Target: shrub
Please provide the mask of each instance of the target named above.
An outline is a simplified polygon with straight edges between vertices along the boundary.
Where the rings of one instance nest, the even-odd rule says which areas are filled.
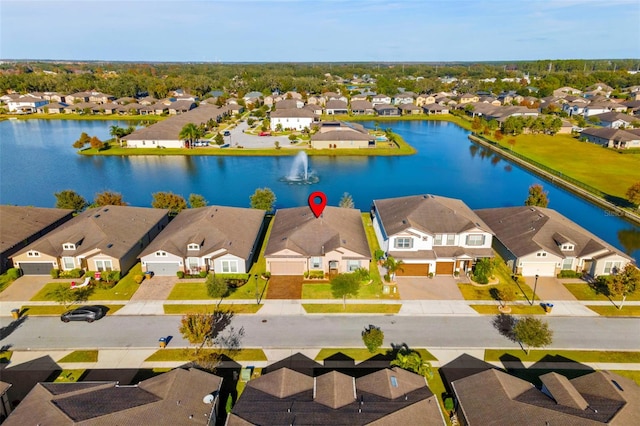
[[[447,411],[451,411],[454,409],[454,405],[453,398],[449,397],[446,397],[444,401],[444,406]]]
[[[59,273],[59,277],[64,278],[80,278],[83,274],[84,272],[80,269],[76,268],[68,271],[60,271]]]
[[[308,272],[308,277],[311,279],[320,279],[324,278],[324,271],[320,270],[312,270]]]
[[[365,345],[370,353],[374,353],[383,343],[384,339],[384,334],[379,327],[373,325],[369,325],[369,327],[364,329],[362,333],[362,339]]]
[[[53,269],[51,269],[50,274],[53,279],[55,279],[59,278],[60,274],[60,270],[55,268]]]
[[[303,278],[308,278],[309,276],[309,271],[305,271],[303,275],[305,277]]]
[[[206,280],[207,292],[210,297],[215,298],[221,298],[227,295],[229,289],[226,281],[224,278],[210,274]]]
[[[571,270],[563,270],[556,276],[559,278],[579,278],[583,275],[579,272],[578,272]]]
[[[200,271],[199,276],[201,278],[206,278],[208,274],[208,272],[206,271]]]
[[[359,281],[366,281],[370,279],[370,275],[368,270],[364,268],[358,268],[353,272]]]
[[[374,256],[376,260],[379,260],[384,258],[384,251],[380,249],[376,249],[374,253]]]
[[[474,281],[481,284],[487,284],[492,273],[493,268],[493,264],[490,258],[482,258],[476,262],[473,272],[474,276]]]
[[[184,278],[185,274],[183,271],[177,271],[176,276],[180,279]]]
[[[386,283],[387,281],[387,283],[391,281],[390,276],[388,273],[386,274],[384,274],[383,278]]]
[[[108,283],[113,284],[119,281],[121,277],[120,271],[114,270],[112,271],[102,271],[101,276],[101,280],[102,280]]]
[[[136,275],[133,277],[134,281],[134,282],[138,283],[136,284],[141,284],[144,278],[142,275]]]
[[[237,278],[224,278],[225,281],[228,287],[235,288],[236,288],[240,287],[244,285],[248,282],[247,279]]]
[[[271,277],[271,273],[268,271],[265,272],[264,273],[263,271],[262,276],[265,278],[269,279]]]
[[[7,270],[7,275],[9,279],[14,280],[15,280],[21,276],[21,272],[19,268],[11,268]]]

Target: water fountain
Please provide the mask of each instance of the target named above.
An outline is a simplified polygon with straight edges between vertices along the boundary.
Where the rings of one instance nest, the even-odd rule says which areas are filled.
[[[309,163],[308,156],[305,151],[300,151],[294,158],[294,159],[288,174],[281,179],[292,184],[311,184],[316,183],[320,180],[313,172],[309,170]]]

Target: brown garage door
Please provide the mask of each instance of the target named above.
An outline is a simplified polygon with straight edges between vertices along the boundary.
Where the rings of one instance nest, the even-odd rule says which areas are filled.
[[[274,261],[270,263],[270,271],[272,275],[303,275],[305,268],[305,262],[280,262]]]
[[[429,272],[429,263],[419,264],[406,264],[406,263],[402,265],[402,271],[398,270],[396,273],[397,276],[427,276]]]
[[[454,262],[437,262],[436,265],[436,275],[453,275],[454,269]]]

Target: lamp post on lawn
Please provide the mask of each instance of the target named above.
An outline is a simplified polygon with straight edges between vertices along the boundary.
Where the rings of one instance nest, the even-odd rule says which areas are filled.
[[[537,273],[535,276],[534,287],[533,296],[531,301],[531,305],[533,305],[535,299],[537,284],[539,276]]]
[[[256,303],[258,306],[259,302],[259,298],[258,283],[258,274],[256,274],[254,275],[255,281],[255,291]]]

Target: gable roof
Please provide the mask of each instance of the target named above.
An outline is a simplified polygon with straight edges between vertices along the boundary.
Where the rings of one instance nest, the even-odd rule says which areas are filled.
[[[315,118],[316,114],[308,109],[302,108],[289,108],[285,109],[278,109],[274,111],[270,112],[270,117],[273,118]]]
[[[219,206],[209,206],[200,208],[188,209],[181,211],[139,256],[142,257],[160,250],[183,257],[192,256],[204,256],[223,249],[221,254],[229,253],[244,259],[248,259],[253,248],[264,219],[265,211],[256,209]],[[186,250],[189,243],[195,243],[200,246],[200,250]]]
[[[17,206],[0,205],[0,252],[3,253],[21,243],[31,237],[36,235],[53,224],[71,219],[73,211],[66,209],[42,208],[37,207]]]
[[[305,256],[320,256],[328,252],[342,248],[355,252],[367,258],[371,256],[359,210],[327,206],[320,217],[316,218],[308,207],[289,208],[277,210],[268,243],[265,252],[265,256],[270,256],[283,250],[288,249]]]
[[[373,203],[387,236],[391,236],[411,228],[430,234],[449,233],[459,233],[477,228],[488,232],[492,232],[490,227],[461,200],[431,195],[417,195],[404,197],[374,200]]]
[[[497,239],[510,251],[518,257],[544,250],[563,258],[567,256],[577,256],[584,257],[598,252],[615,253],[630,260],[631,258],[603,240],[597,237],[554,210],[548,208],[525,206],[484,209],[474,211],[494,230]],[[575,247],[573,251],[561,251],[559,246],[563,238],[574,243]]]
[[[67,222],[26,247],[18,253],[22,253],[33,250],[57,257],[67,253],[63,248],[63,243],[73,243],[78,245],[72,255],[76,256],[98,248],[103,253],[114,258],[120,258],[126,254],[144,238],[148,232],[167,216],[168,211],[164,209],[147,208],[124,206],[105,206],[86,210]]]
[[[628,130],[624,130],[616,128],[605,127],[603,128],[585,128],[581,133],[581,135],[586,135],[604,139],[609,140],[627,142],[625,141],[630,141],[639,140],[638,135],[633,132]]]

